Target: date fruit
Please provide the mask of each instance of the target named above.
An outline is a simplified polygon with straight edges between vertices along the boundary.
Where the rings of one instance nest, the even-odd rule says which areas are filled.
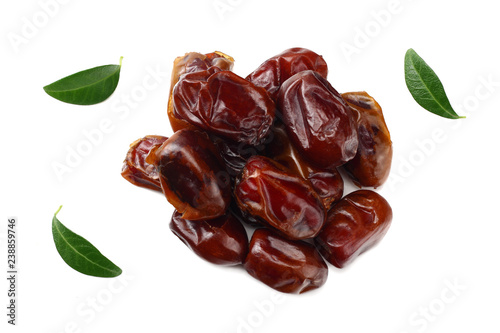
[[[360,187],[379,187],[388,177],[392,160],[392,142],[379,104],[365,92],[338,93],[327,80],[328,68],[322,56],[303,48],[291,48],[267,60],[244,79],[232,72],[234,59],[220,52],[204,54],[191,52],[174,59],[168,105],[168,116],[174,133],[171,137],[147,136],[130,145],[121,175],[133,184],[162,192],[175,209],[170,222],[171,231],[196,254],[205,260],[218,265],[242,265],[250,275],[278,291],[288,293],[303,293],[324,285],[328,275],[327,261],[340,268],[345,266],[384,237],[391,223],[392,211],[386,200],[374,191],[359,190],[344,196],[344,174]],[[249,244],[248,228],[255,230]]]
[[[248,237],[245,229],[241,223],[234,217],[230,213],[211,220],[201,220],[193,221],[182,218],[180,212],[174,211],[170,224],[170,228],[175,235],[180,239],[194,252],[203,259],[215,264],[228,266],[242,264],[248,252]]]
[[[175,86],[173,92],[174,115],[178,118],[183,119],[195,126],[215,135],[223,137],[233,141],[254,145],[259,144],[266,136],[274,119],[275,113],[275,104],[264,89],[256,86],[230,71],[222,71],[216,67],[212,67],[205,71],[185,74]]]
[[[221,52],[218,51],[206,54],[202,54],[195,52],[191,52],[187,53],[183,56],[177,57],[174,61],[172,72],[167,112],[171,126],[174,132],[184,128],[191,129],[197,129],[192,125],[182,119],[177,118],[174,114],[174,109],[172,96],[173,88],[183,74],[206,70],[213,66],[220,68],[222,70],[232,70],[234,62],[233,58]]]
[[[297,150],[290,141],[287,135],[285,127],[282,123],[277,123],[272,130],[272,141],[266,147],[266,155],[275,161],[279,163],[303,178],[309,181],[316,192],[320,197],[327,211],[335,201],[340,200],[343,194],[344,185],[340,173],[334,168],[330,170],[318,168],[314,166],[303,158],[302,158]]]
[[[281,292],[300,294],[321,287],[326,281],[328,274],[328,267],[315,248],[310,244],[303,241],[295,241],[289,240],[267,229],[257,229],[253,235],[250,244],[249,252],[244,263],[244,267],[250,275],[267,285]]]
[[[286,80],[279,90],[278,99],[278,107],[283,114],[283,120],[290,140],[303,156],[317,167],[330,169],[339,166],[352,159],[356,154],[358,143],[356,125],[351,110],[338,92],[333,88],[329,82],[318,73],[313,71],[303,71]]]
[[[369,95],[365,92],[352,92],[342,94],[343,99],[347,102],[353,112],[357,125],[358,139],[359,143],[357,152],[354,158],[342,166],[356,185],[360,187],[372,187],[376,188],[384,183],[388,178],[391,166],[393,150],[389,131],[386,125],[382,110],[379,104]]]
[[[322,56],[319,55],[314,52],[304,48],[292,48],[286,50],[279,54],[267,60],[263,63],[253,72],[245,78],[254,84],[267,90],[271,97],[276,100],[279,88],[281,87],[282,83],[292,76],[302,71],[309,70],[313,70],[317,72],[326,79],[328,72],[328,67]]]
[[[236,181],[234,195],[240,208],[244,212],[261,219],[267,224],[276,229],[291,239],[303,239],[315,237],[319,233],[325,222],[326,212],[321,200],[309,182],[291,172],[269,158],[261,156],[253,156],[248,161],[240,176]]]
[[[315,243],[318,249],[325,259],[336,267],[341,268],[347,265],[363,252],[367,250],[384,237],[392,221],[392,209],[386,200],[376,192],[368,190],[358,190],[347,195],[340,201],[329,211],[325,227],[315,239]]]
[[[150,135],[137,140],[131,144],[122,168],[122,176],[131,183],[137,186],[159,191],[161,191],[161,188],[157,166],[148,162],[148,156],[155,153],[155,151],[169,138],[161,136]]]
[[[206,133],[185,129],[176,132],[157,149],[155,155],[155,163],[158,167],[160,178],[161,187],[167,199],[185,219],[194,220],[211,219],[225,214],[231,199],[231,191],[228,174],[224,167],[222,160],[216,148]]]

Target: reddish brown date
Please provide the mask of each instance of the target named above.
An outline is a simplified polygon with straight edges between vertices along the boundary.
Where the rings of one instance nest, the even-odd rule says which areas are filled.
[[[329,211],[326,224],[322,231],[315,239],[315,244],[324,258],[336,267],[341,268],[347,265],[355,259],[358,255],[367,250],[384,237],[392,221],[392,209],[386,200],[374,191],[366,190],[358,190],[347,195],[340,201]]]
[[[339,268],[345,267],[384,237],[392,221],[392,209],[384,198],[374,191],[359,190],[343,197],[344,181],[339,171],[345,172],[357,186],[378,188],[387,180],[392,162],[392,142],[379,104],[365,92],[338,93],[327,80],[328,68],[322,56],[303,48],[291,48],[267,60],[244,79],[232,72],[234,58],[219,52],[204,54],[192,52],[176,58],[173,65],[168,104],[168,116],[174,133],[171,137],[147,136],[131,144],[122,168],[122,176],[133,184],[162,192],[175,209],[170,222],[170,229],[190,250],[208,262],[228,266],[241,264],[252,277],[281,292],[300,294],[320,287],[327,281],[329,262]],[[248,225],[255,230],[249,244],[246,229]]]
[[[250,244],[250,249],[244,263],[244,267],[251,276],[271,287],[281,292],[300,294],[320,287],[326,282],[328,274],[328,267],[315,248],[310,244],[303,241],[292,241],[276,234],[270,230],[264,229],[257,229],[253,235]]]
[[[183,74],[206,70],[210,67],[214,66],[219,68],[222,70],[232,70],[234,62],[233,58],[221,52],[217,51],[206,55],[195,52],[186,53],[184,56],[177,57],[174,61],[172,72],[167,112],[171,126],[174,132],[184,128],[191,129],[197,129],[192,125],[182,119],[178,118],[174,115],[172,93],[175,85]]]
[[[351,92],[342,94],[343,99],[346,101],[353,111],[357,125],[358,139],[359,143],[357,152],[354,158],[348,162],[343,166],[352,180],[358,186],[372,187],[376,188],[384,183],[388,178],[391,166],[393,152],[391,138],[380,105],[369,95],[365,92]]]
[[[191,220],[209,219],[224,215],[229,205],[231,197],[231,192],[228,175],[218,152],[206,133],[184,129],[176,132],[156,150],[155,159],[160,177],[161,187],[168,201],[181,213],[183,218]]]
[[[352,112],[340,95],[321,75],[313,71],[303,71],[293,76],[283,83],[279,91],[278,100],[278,106],[283,114],[283,120],[290,140],[304,157],[318,167],[330,169],[339,166],[352,159],[356,153],[358,142],[356,127]]]
[[[159,176],[156,165],[148,163],[147,159],[150,154],[154,154],[155,152],[168,138],[161,136],[150,135],[136,141],[131,144],[122,168],[122,176],[131,183],[137,186],[159,191],[161,191]]]
[[[215,264],[228,266],[242,264],[248,252],[248,237],[245,229],[241,223],[234,217],[230,213],[217,218],[209,220],[201,220],[193,221],[182,218],[180,212],[174,211],[170,224],[170,228],[175,235],[184,242],[186,246],[203,259]]]
[[[319,55],[314,52],[304,48],[291,48],[267,60],[263,63],[253,72],[245,78],[257,86],[265,88],[273,99],[276,100],[279,89],[283,82],[292,76],[304,70],[313,70],[317,72],[325,78],[327,77],[328,71],[327,65],[322,56]]]
[[[339,172],[335,169],[329,170],[317,168],[300,156],[297,150],[290,141],[287,135],[285,127],[282,123],[277,123],[272,130],[272,141],[266,147],[266,155],[275,161],[279,163],[303,178],[309,181],[322,200],[327,211],[333,203],[341,199],[344,186],[342,178]]]
[[[318,195],[307,181],[296,175],[270,159],[262,156],[253,156],[248,161],[240,176],[236,181],[234,194],[240,208],[247,213],[263,220],[272,227],[278,230],[291,239],[303,239],[315,237],[324,225],[326,216],[325,209]]]
[[[183,119],[196,126],[212,134],[226,138],[233,141],[253,145],[259,144],[267,134],[274,118],[275,112],[275,104],[264,89],[256,86],[230,71],[222,71],[214,66],[205,71],[185,74],[174,88],[173,93],[174,114],[178,118]]]

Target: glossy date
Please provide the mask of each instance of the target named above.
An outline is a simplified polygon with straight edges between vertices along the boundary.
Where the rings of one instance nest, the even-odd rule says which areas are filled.
[[[323,57],[310,50],[303,48],[292,48],[286,50],[279,54],[270,58],[263,63],[254,71],[245,78],[254,84],[267,90],[271,97],[276,100],[279,88],[290,77],[302,71],[309,70],[313,70],[317,72],[326,79],[328,72],[328,67]]]
[[[320,287],[326,282],[328,274],[328,267],[315,248],[310,244],[303,241],[295,241],[289,240],[267,229],[257,229],[253,235],[250,244],[249,252],[244,263],[244,267],[251,276],[271,287],[281,292],[300,294]]]
[[[316,192],[320,197],[327,211],[333,203],[341,199],[343,194],[344,184],[341,176],[336,168],[329,170],[316,167],[302,157],[289,139],[284,126],[282,123],[277,123],[272,130],[272,139],[266,147],[265,155],[284,166],[304,179],[308,180]]]
[[[131,183],[137,186],[159,191],[161,191],[161,188],[157,166],[148,162],[150,154],[154,154],[155,152],[168,138],[161,136],[150,135],[137,140],[131,144],[126,156],[122,169],[122,176]]]
[[[183,119],[177,118],[174,114],[174,109],[172,95],[173,89],[175,85],[179,80],[182,75],[199,71],[203,71],[213,66],[214,66],[223,70],[232,70],[234,62],[233,58],[221,52],[216,51],[216,52],[206,54],[202,54],[195,52],[191,52],[187,53],[183,56],[177,57],[174,61],[171,78],[168,106],[167,112],[171,126],[174,132],[184,128],[191,129],[197,129],[192,125]]]
[[[174,211],[170,224],[170,228],[175,235],[180,239],[195,253],[202,258],[212,263],[226,266],[242,264],[248,252],[248,237],[245,229],[239,221],[230,214],[227,214],[211,220],[201,220],[193,221],[182,218],[180,212]]]
[[[324,258],[336,267],[341,268],[347,265],[363,252],[367,250],[384,237],[390,226],[392,219],[392,209],[386,200],[376,192],[368,190],[358,190],[347,195],[340,201],[329,211],[325,227],[315,239],[315,244]]]
[[[356,186],[378,188],[388,177],[392,160],[392,142],[380,105],[364,91],[339,94],[327,80],[328,68],[322,56],[305,48],[291,48],[267,60],[244,79],[232,72],[234,58],[219,52],[204,54],[191,52],[175,59],[172,74],[167,113],[174,133],[171,137],[147,136],[134,142],[130,147],[123,165],[122,176],[132,184],[162,192],[175,209],[169,224],[171,231],[192,251],[201,258],[214,264],[227,266],[242,265],[253,278],[281,292],[299,294],[323,286],[328,276],[327,261],[339,268],[345,267],[385,236],[392,222],[392,209],[386,200],[374,191],[360,190],[344,195],[344,177],[350,178]],[[246,231],[253,232],[250,242]]]
[[[358,140],[359,144],[355,157],[343,166],[356,185],[360,187],[372,187],[376,188],[384,183],[389,175],[393,154],[391,138],[380,105],[369,95],[365,92],[351,92],[342,94],[343,99],[347,102],[353,112],[357,124]]]
[[[251,215],[259,218],[291,239],[303,239],[315,237],[319,233],[325,222],[326,211],[319,196],[312,187],[309,182],[294,174],[277,163],[263,156],[253,156],[248,161],[235,185],[234,195],[241,210]]]
[[[313,164],[321,168],[333,168],[341,165],[353,158],[357,152],[358,140],[356,125],[352,113],[348,106],[337,91],[333,88],[329,82],[318,73],[313,71],[303,71],[293,76],[283,83],[279,91],[278,100],[278,106],[283,115],[283,120],[290,140],[302,155]]]
[[[259,144],[266,136],[274,119],[275,113],[275,105],[265,90],[259,87],[229,71],[222,71],[216,67],[212,67],[205,71],[185,74],[175,86],[173,92],[174,115],[178,118],[183,119],[191,124],[212,134],[226,138],[233,141],[253,145]]]
[[[155,163],[158,169],[161,187],[168,201],[181,213],[183,218],[191,220],[209,219],[224,215],[230,203],[231,193],[229,178],[217,149],[210,140],[207,134],[202,132],[184,129],[176,132],[155,151]]]

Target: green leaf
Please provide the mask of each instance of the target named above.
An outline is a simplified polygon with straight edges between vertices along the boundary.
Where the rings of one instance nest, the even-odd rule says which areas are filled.
[[[63,225],[56,217],[62,207],[61,205],[53,217],[52,224],[52,229],[53,237],[57,250],[64,261],[71,267],[77,271],[84,274],[99,277],[115,277],[121,274],[122,270],[99,252],[92,244],[82,237],[74,233]]]
[[[119,80],[122,61],[123,57],[120,57],[120,65],[107,65],[93,68],[76,73],[61,79],[53,83],[48,85],[43,88],[47,94],[61,101],[72,104],[83,105],[91,105],[99,103],[107,99],[115,90]]]
[[[432,69],[413,49],[409,49],[406,53],[405,58],[405,76],[406,84],[410,92],[417,103],[425,109],[435,114],[446,118],[453,119],[465,118],[458,115],[453,109],[447,97],[443,86],[440,80],[436,74]]]

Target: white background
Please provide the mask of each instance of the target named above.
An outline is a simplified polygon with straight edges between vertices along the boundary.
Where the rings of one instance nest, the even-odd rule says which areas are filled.
[[[3,2],[0,6],[1,37],[0,88],[1,179],[1,268],[6,266],[5,234],[8,216],[18,216],[19,243],[18,326],[6,325],[7,280],[0,283],[1,331],[18,332],[297,332],[499,332],[499,288],[498,139],[500,80],[498,35],[500,23],[494,1],[380,0],[348,1],[283,1],[245,0],[167,1],[28,0]],[[172,59],[189,51],[222,51],[236,58],[234,71],[243,77],[272,55],[294,46],[307,47],[324,56],[329,66],[329,81],[341,92],[365,90],[380,102],[395,145],[391,181],[378,191],[391,203],[394,213],[393,224],[385,239],[343,271],[330,267],[328,282],[316,291],[297,296],[279,294],[247,275],[242,268],[222,268],[206,263],[190,252],[168,229],[172,209],[163,196],[131,185],[119,175],[129,143],[147,134],[171,135],[166,110]],[[41,87],[67,75],[96,66],[116,63],[124,55],[120,84],[112,97],[100,105],[82,107],[65,104],[46,95]],[[101,279],[80,274],[67,266],[56,252],[51,233],[51,218],[61,203],[60,221],[87,239],[125,271],[120,279]],[[438,73],[457,112],[468,117],[462,120],[446,120],[421,109],[413,100],[404,83],[403,59],[407,48],[414,48]],[[85,132],[95,132],[104,120],[112,126],[60,180],[53,168],[55,162],[65,164],[68,152],[86,144]],[[349,55],[341,50],[349,46],[357,52]]]

